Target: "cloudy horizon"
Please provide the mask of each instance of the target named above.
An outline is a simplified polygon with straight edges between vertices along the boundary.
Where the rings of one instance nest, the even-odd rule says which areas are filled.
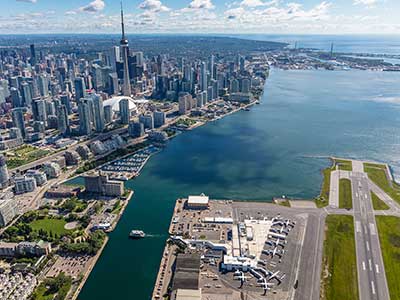
[[[222,1],[211,0],[124,0],[126,31],[131,34],[162,33],[202,33],[241,34],[245,33],[282,34],[396,34],[400,33],[400,26],[397,21],[396,13],[400,8],[400,1],[392,0],[257,0]],[[63,33],[118,33],[120,29],[120,5],[118,0],[74,0],[58,2],[50,0],[9,0],[7,4],[3,4],[0,14],[0,34]]]

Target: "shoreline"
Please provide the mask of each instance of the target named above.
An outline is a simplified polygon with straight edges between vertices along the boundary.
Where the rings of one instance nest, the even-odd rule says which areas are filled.
[[[109,240],[108,233],[114,231],[118,223],[130,201],[134,195],[134,190],[131,191],[127,199],[125,204],[119,213],[113,224],[110,229],[111,230],[106,231],[106,237],[104,242],[101,248],[96,255],[93,260],[90,264],[81,281],[71,300],[76,300],[78,297],[95,266]],[[190,131],[196,128],[207,124],[207,123],[219,120],[234,113],[241,111],[256,104],[258,100],[249,103],[244,106],[211,120],[204,122],[199,122],[193,125],[185,131]],[[141,168],[142,169],[148,161],[152,155],[160,152],[161,150],[155,153],[154,153],[147,158],[143,164]],[[68,179],[64,183],[72,179],[82,176],[84,173]],[[164,258],[166,253],[164,252],[167,251],[168,253],[167,246],[162,255],[162,261]],[[125,155],[124,158],[134,154],[134,153],[138,151]],[[114,160],[122,159],[120,157]],[[172,139],[175,135],[171,137]],[[112,163],[108,162],[107,164]],[[134,178],[129,179],[133,180]]]
[[[134,191],[132,190],[131,189],[129,196],[124,200],[124,204],[113,223],[110,229],[105,232],[106,236],[101,248],[99,250],[96,254],[92,259],[92,260],[83,276],[83,277],[74,293],[70,299],[72,300],[76,300],[78,298],[81,291],[86,283],[86,282],[93,270],[95,266],[107,244],[110,238],[109,239],[108,233],[112,232],[116,227],[118,223],[130,201],[134,195]]]

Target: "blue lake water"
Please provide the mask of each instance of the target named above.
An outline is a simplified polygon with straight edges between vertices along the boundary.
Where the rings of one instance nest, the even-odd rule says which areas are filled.
[[[150,298],[165,241],[173,207],[177,198],[204,192],[214,198],[250,200],[268,200],[275,196],[287,195],[298,198],[311,198],[318,194],[322,180],[320,170],[329,165],[329,160],[320,157],[337,156],[375,160],[390,163],[396,173],[400,174],[400,74],[362,71],[289,71],[273,70],[266,86],[262,104],[256,105],[248,112],[243,111],[181,135],[171,141],[166,149],[151,158],[138,178],[128,182],[127,186],[135,190],[135,195],[116,229],[110,236],[110,240],[79,297],[80,300],[127,299],[144,300]],[[129,231],[134,228],[142,229],[151,236],[139,241],[128,240]]]

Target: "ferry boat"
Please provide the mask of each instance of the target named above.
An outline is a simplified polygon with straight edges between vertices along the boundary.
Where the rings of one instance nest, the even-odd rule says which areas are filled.
[[[136,239],[140,239],[145,237],[145,233],[143,231],[139,230],[132,230],[129,235],[130,238]]]

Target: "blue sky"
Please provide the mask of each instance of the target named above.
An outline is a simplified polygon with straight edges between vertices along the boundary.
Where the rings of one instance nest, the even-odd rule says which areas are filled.
[[[127,31],[131,33],[282,33],[338,34],[355,33],[369,34],[373,33],[400,34],[400,24],[398,20],[400,9],[400,0],[124,0]],[[18,33],[119,33],[119,0],[2,0],[0,15],[0,33],[9,34]]]

